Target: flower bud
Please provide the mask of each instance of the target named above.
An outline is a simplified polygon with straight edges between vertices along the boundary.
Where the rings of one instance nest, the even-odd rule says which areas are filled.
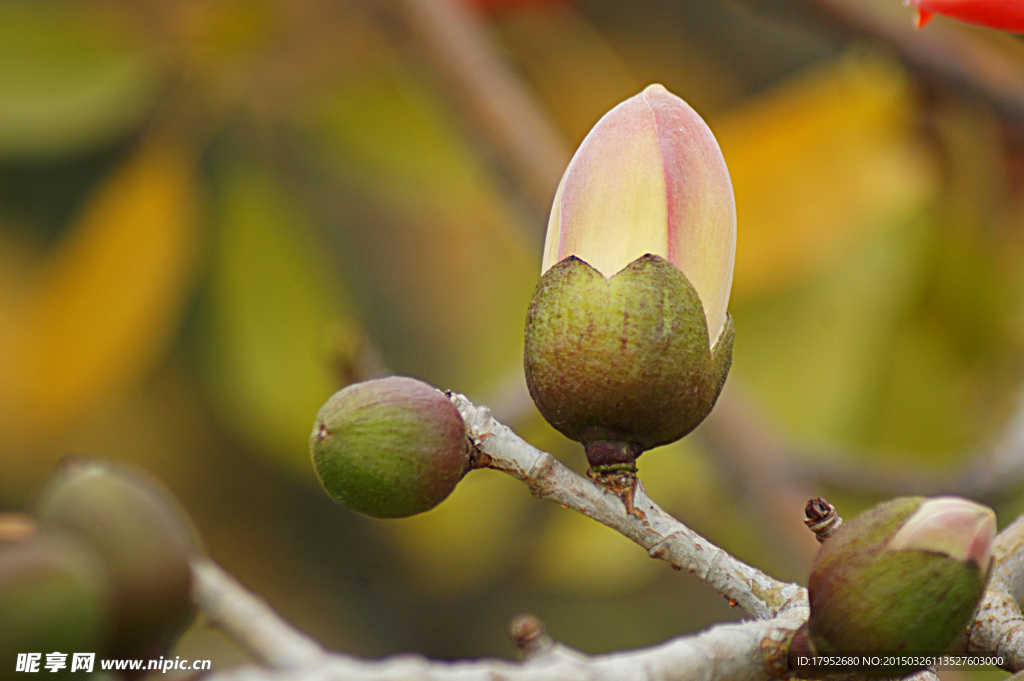
[[[409,516],[432,509],[449,495],[470,467],[470,448],[464,423],[457,409],[442,392],[420,381],[404,377],[389,377],[351,385],[333,395],[319,410],[310,439],[311,457],[318,477],[326,492],[339,503],[355,511],[377,518],[392,518]]]
[[[87,546],[71,537],[52,534],[32,535],[24,540],[0,543],[0,680],[24,676],[15,672],[17,654],[26,652],[81,651],[103,650],[108,632],[110,587],[108,577],[100,560]]]
[[[1024,4],[1019,0],[905,0],[906,4],[917,9],[917,27],[920,28],[927,24],[935,14],[945,15],[967,23],[1016,32],[1024,32]]]
[[[991,550],[995,534],[995,516],[990,508],[962,498],[945,497],[931,498],[914,497],[897,499],[877,506],[842,526],[822,544],[812,568],[809,583],[811,613],[806,629],[812,651],[821,654],[864,653],[937,655],[947,652],[967,626],[983,594],[991,566]],[[908,666],[892,668],[865,668],[858,671],[874,676],[902,675],[921,667]]]
[[[736,225],[734,196],[728,172],[716,140],[704,121],[683,100],[654,84],[609,111],[588,134],[569,165],[557,191],[548,226],[542,276],[531,302],[526,324],[524,362],[530,393],[544,417],[565,435],[584,444],[592,467],[630,467],[641,451],[677,440],[702,421],[718,398],[731,362],[733,328],[727,311],[735,253]]]
[[[192,580],[189,559],[197,551],[195,535],[190,523],[171,496],[153,480],[127,468],[105,461],[74,459],[65,462],[36,505],[36,515],[44,531],[59,531],[80,539],[99,557],[111,579],[113,608],[112,654],[123,656],[159,655],[166,651],[191,620],[194,610],[190,593]]]

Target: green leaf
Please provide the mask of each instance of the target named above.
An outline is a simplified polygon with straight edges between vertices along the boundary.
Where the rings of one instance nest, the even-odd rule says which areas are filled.
[[[320,249],[312,242],[300,208],[270,170],[255,163],[228,162],[215,170],[219,193],[215,218],[217,234],[209,296],[209,349],[206,366],[220,405],[233,428],[292,470],[312,474],[306,445],[319,406],[341,386],[331,376],[328,347],[331,328],[344,318],[342,300]]]
[[[152,56],[134,44],[136,40],[117,28],[114,14],[105,15],[94,6],[64,2],[0,2],[0,156],[41,156],[73,151],[99,144],[120,134],[133,125],[152,102],[158,85]]]

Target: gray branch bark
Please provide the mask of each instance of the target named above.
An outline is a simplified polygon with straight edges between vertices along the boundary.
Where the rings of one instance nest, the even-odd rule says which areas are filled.
[[[1024,517],[1023,515],[999,534],[993,548],[994,562],[991,579],[986,595],[970,628],[967,643],[967,650],[1003,656],[1006,660],[1004,668],[1016,672],[1024,669],[1024,617],[1020,604],[1024,594]]]
[[[798,585],[781,582],[742,562],[697,534],[657,506],[646,494],[640,483],[633,503],[646,517],[641,519],[627,513],[624,505],[618,497],[572,471],[548,453],[538,450],[515,434],[511,429],[495,420],[487,408],[474,405],[462,395],[452,393],[451,398],[466,423],[468,434],[480,451],[490,457],[489,467],[509,474],[526,483],[535,496],[553,501],[590,517],[617,531],[646,549],[651,556],[669,562],[674,568],[688,571],[755,617],[766,618],[776,616],[782,607],[797,601],[806,601],[806,591]]]
[[[591,657],[556,644],[520,663],[494,659],[458,662],[438,662],[414,655],[398,656],[381,660],[364,660],[339,654],[332,654],[303,666],[291,666],[284,670],[253,666],[240,667],[216,673],[206,678],[218,681],[412,681],[711,681],[756,681],[784,676],[784,655],[778,656],[779,645],[803,620],[798,617],[780,618],[717,626],[697,636],[680,638],[652,648]]]
[[[531,446],[493,418],[488,409],[474,405],[462,395],[452,394],[450,398],[464,418],[468,433],[489,467],[509,474],[526,483],[535,496],[555,502],[598,520],[644,547],[649,554],[689,572],[758,618],[751,621],[716,626],[696,635],[680,637],[650,648],[589,656],[542,637],[544,643],[525,648],[526,659],[519,663],[502,660],[439,662],[417,655],[403,655],[377,660],[367,660],[325,650],[278,616],[271,608],[212,562],[197,559],[193,567],[195,601],[212,622],[243,646],[259,664],[212,672],[207,681],[546,681],[767,681],[787,677],[787,648],[790,635],[806,621],[809,613],[806,590],[799,585],[781,582],[734,558],[663,511],[639,488],[634,503],[646,516],[643,520],[627,513],[621,499],[568,469],[550,455]],[[1005,656],[1008,671],[1024,670],[1024,620],[1019,603],[1024,593],[1024,515],[998,536],[991,584],[961,649]],[[934,671],[922,671],[910,677],[914,681],[938,681]]]

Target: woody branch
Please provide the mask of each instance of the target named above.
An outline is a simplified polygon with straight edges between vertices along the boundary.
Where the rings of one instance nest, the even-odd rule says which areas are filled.
[[[212,622],[236,640],[261,664],[214,672],[211,681],[234,681],[326,679],[352,681],[367,679],[392,680],[591,680],[607,679],[681,681],[692,679],[771,679],[786,676],[786,641],[808,616],[806,590],[799,585],[781,582],[730,555],[662,510],[640,488],[635,502],[646,517],[642,519],[628,513],[620,499],[564,466],[549,454],[534,448],[492,417],[488,408],[475,405],[460,394],[449,396],[465,420],[468,434],[480,451],[482,464],[521,479],[535,496],[561,504],[605,524],[644,547],[651,555],[689,572],[758,618],[749,622],[719,625],[697,635],[680,637],[650,648],[589,656],[552,641],[544,634],[517,642],[525,659],[520,663],[498,660],[436,662],[414,654],[370,661],[326,650],[281,619],[267,604],[210,561],[195,564],[196,601]],[[996,545],[993,579],[962,649],[1004,655],[1009,670],[1024,669],[1024,644],[1019,635],[1024,619],[1017,601],[1024,558],[1024,519],[1019,519],[1001,533]],[[914,679],[935,681],[934,671],[915,674]]]

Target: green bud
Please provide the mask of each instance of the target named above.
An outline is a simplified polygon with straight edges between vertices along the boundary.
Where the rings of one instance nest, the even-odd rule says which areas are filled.
[[[723,386],[731,363],[734,330],[729,316],[716,346],[710,348],[706,321],[700,298],[683,273],[659,255],[645,255],[635,260],[609,279],[580,259],[571,256],[549,269],[542,277],[530,305],[526,325],[524,363],[529,390],[540,411],[553,426],[568,437],[584,443],[592,466],[627,463],[644,450],[673,442],[694,429],[711,410]],[[632,448],[618,449],[609,443],[626,443]]]
[[[0,542],[0,681],[8,681],[25,675],[15,673],[17,654],[31,652],[95,652],[103,649],[108,634],[110,594],[109,578],[101,561],[89,547],[75,538],[53,534],[35,534],[22,541]]]
[[[810,647],[814,653],[940,654],[948,651],[965,629],[984,592],[991,566],[991,548],[995,533],[995,516],[991,509],[968,500],[949,497],[930,498],[911,497],[883,503],[843,525],[822,544],[811,571],[809,587],[811,614],[806,628]],[[916,667],[864,668],[859,671],[870,676],[904,675]]]
[[[352,510],[377,518],[405,517],[430,510],[446,498],[470,468],[470,449],[463,420],[457,409],[442,392],[420,381],[405,377],[389,377],[351,385],[333,395],[319,410],[310,439],[310,449],[314,468],[326,492],[339,503]]]
[[[153,480],[125,467],[108,462],[78,459],[66,461],[41,497],[35,510],[43,530],[56,529],[81,539],[97,554],[111,577],[114,612],[112,654],[126,657],[161,654],[174,642],[192,618],[190,557],[197,551],[195,535],[188,520],[170,495]]]

